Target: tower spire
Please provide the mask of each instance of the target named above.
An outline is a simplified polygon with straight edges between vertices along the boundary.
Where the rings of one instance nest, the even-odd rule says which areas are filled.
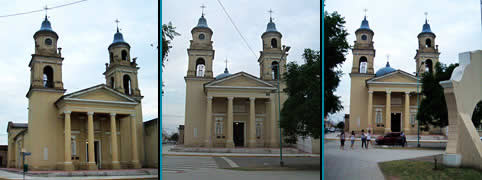
[[[368,10],[365,8],[364,11],[364,17],[366,21],[366,15]]]
[[[203,4],[200,6],[202,10],[202,17],[204,17],[204,9],[207,7]]]
[[[386,67],[387,67],[391,66],[389,64],[389,59],[390,55],[388,54],[386,55],[387,59],[387,62]]]
[[[270,22],[272,22],[272,15],[273,11],[271,9],[268,11],[270,14]]]
[[[47,5],[45,5],[44,7],[45,15],[46,19],[47,17],[48,13],[47,15],[48,8],[49,9]]]
[[[428,17],[427,19],[428,13],[427,12],[423,13],[425,14],[425,24],[428,24]]]
[[[115,21],[117,28],[117,32],[119,32],[119,26],[118,25],[120,21],[117,19]]]

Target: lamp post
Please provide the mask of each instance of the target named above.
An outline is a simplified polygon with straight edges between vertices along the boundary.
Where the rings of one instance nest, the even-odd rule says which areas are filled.
[[[420,74],[421,70],[420,72],[421,67],[420,69],[419,67],[418,72],[416,72],[417,76],[417,114],[418,114],[420,107],[419,98],[420,100],[419,84]],[[420,147],[420,121],[421,120],[417,119],[417,124],[418,122],[417,129],[417,147]],[[422,65],[425,63],[423,62],[420,64]]]
[[[276,69],[277,73],[276,72],[277,85],[278,103],[278,117],[279,127],[280,145],[280,166],[284,166],[284,164],[282,156],[282,133],[281,124],[280,101],[280,65],[279,65],[283,58],[290,49],[290,46],[287,46],[283,45],[281,51],[282,49],[282,53],[280,58],[280,62],[278,64],[272,65],[277,68]]]

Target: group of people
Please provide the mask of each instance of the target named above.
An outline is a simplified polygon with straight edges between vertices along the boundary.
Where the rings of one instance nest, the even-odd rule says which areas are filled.
[[[362,148],[368,149],[368,144],[372,145],[371,137],[372,135],[370,130],[368,130],[368,133],[365,133],[364,129],[363,131],[362,129],[361,134]],[[340,139],[341,143],[340,149],[344,150],[344,146],[346,138],[345,136],[345,132],[342,131],[340,135]],[[351,145],[351,149],[354,149],[355,137],[355,131],[352,131],[350,137]]]

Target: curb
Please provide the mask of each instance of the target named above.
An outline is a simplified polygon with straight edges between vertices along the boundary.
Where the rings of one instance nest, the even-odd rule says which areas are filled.
[[[224,155],[216,154],[162,154],[162,156],[183,156],[202,157],[279,157],[279,155],[271,155],[273,156],[265,155],[238,155],[222,154]],[[320,157],[320,155],[288,155],[290,156],[283,155],[283,158],[287,158],[306,157]]]

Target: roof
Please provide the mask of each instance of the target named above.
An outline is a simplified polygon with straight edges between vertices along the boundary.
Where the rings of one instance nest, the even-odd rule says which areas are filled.
[[[122,44],[127,45],[130,49],[130,45],[125,41],[124,41],[122,33],[120,33],[118,28],[117,27],[117,31],[114,35],[114,37],[113,41],[109,46],[109,48],[114,45]]]
[[[56,32],[52,30],[51,24],[47,17],[46,15],[45,18],[41,25],[41,27],[34,35],[35,38],[37,34],[43,32],[53,33],[56,37],[57,39],[58,37],[58,36]]]
[[[273,85],[257,77],[245,72],[242,71],[228,76],[227,76],[217,79],[217,78],[204,84],[204,87],[219,87],[215,84],[221,83],[221,82],[236,78],[237,77],[243,76],[248,78],[249,79],[266,86],[267,87],[260,87],[260,89],[276,89]],[[239,87],[234,87],[237,88]]]
[[[276,28],[276,26],[274,22],[273,22],[271,17],[270,16],[270,21],[267,25],[266,33],[267,32],[278,32]]]
[[[143,125],[146,126],[150,125],[154,123],[158,122],[158,118],[154,118],[154,119],[147,121],[143,122]]]
[[[366,16],[365,15],[364,20],[363,19],[361,25],[359,29],[364,29],[371,30],[369,26],[369,22],[366,20]]]
[[[9,121],[8,124],[7,128],[7,132],[8,132],[10,128],[28,128],[28,123],[14,123],[11,121]]]
[[[375,77],[384,76],[382,75],[388,74],[392,72],[396,71],[396,69],[390,67],[390,65],[388,61],[387,62],[386,67],[379,69],[376,73]]]
[[[100,84],[88,88],[77,91],[64,95],[58,99],[55,103],[56,104],[62,100],[65,99],[74,97],[78,95],[84,94],[98,89],[104,89],[111,92],[128,100],[132,102],[139,102],[133,98],[128,96],[113,89],[109,87],[104,84]]]
[[[196,27],[203,28],[209,28],[207,24],[207,21],[203,14],[200,18],[199,17],[198,23]]]
[[[215,79],[220,79],[231,75],[228,70],[226,66],[224,73],[220,74],[215,77]]]
[[[419,35],[425,34],[429,34],[435,36],[435,35],[431,30],[430,24],[428,24],[428,20],[426,18],[425,23],[423,26],[421,34],[420,32]]]

